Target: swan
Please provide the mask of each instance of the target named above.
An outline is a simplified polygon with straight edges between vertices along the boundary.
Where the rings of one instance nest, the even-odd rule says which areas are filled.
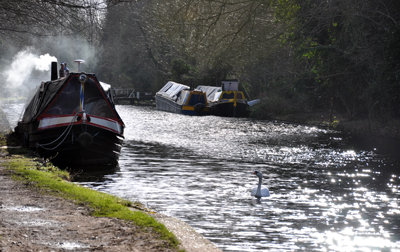
[[[252,196],[256,197],[258,202],[260,202],[261,197],[269,197],[270,195],[269,190],[266,188],[261,189],[262,179],[262,173],[256,171],[252,174],[254,174],[259,177],[259,182],[257,187],[252,189],[251,196]]]

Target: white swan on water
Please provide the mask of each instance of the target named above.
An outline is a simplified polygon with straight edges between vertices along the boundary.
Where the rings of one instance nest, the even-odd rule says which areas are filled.
[[[262,178],[262,173],[256,171],[252,174],[254,174],[259,177],[259,182],[257,187],[252,189],[251,196],[257,197],[257,201],[260,201],[261,197],[269,197],[270,195],[269,190],[266,188],[262,188],[261,190]]]

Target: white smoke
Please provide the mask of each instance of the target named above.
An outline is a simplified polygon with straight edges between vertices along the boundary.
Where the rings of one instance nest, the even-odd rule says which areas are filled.
[[[5,80],[5,90],[8,90],[12,95],[21,96],[26,95],[28,91],[39,85],[42,81],[46,81],[50,80],[51,73],[51,62],[57,61],[57,58],[48,54],[40,55],[31,52],[31,49],[26,49],[19,52],[13,57],[12,62],[9,67],[5,70],[4,74]]]

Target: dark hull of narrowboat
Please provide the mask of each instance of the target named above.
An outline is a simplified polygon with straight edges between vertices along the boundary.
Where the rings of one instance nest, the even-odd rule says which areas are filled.
[[[17,132],[23,135],[24,142],[28,147],[37,151],[40,156],[50,159],[53,163],[62,167],[70,166],[99,165],[114,165],[118,163],[119,155],[124,137],[118,134],[96,126],[85,124],[75,124],[70,127],[66,126],[53,127],[44,129],[37,129],[37,123],[26,123],[18,122]]]
[[[57,68],[52,63],[52,81],[43,82],[35,90],[31,99],[27,104],[25,111],[15,130],[23,139],[25,145],[34,150],[41,156],[49,159],[55,164],[61,167],[76,168],[73,166],[100,165],[112,165],[117,164],[123,139],[124,123],[116,111],[112,97],[110,84],[100,83],[94,74],[76,73],[68,73],[65,77],[57,79],[53,75]]]
[[[218,102],[213,102],[215,103],[210,103],[211,113],[213,115],[227,117],[245,117],[249,116],[250,111],[248,109],[249,105],[245,103],[240,103],[238,102],[235,107],[233,102],[222,102],[224,103]]]
[[[155,97],[156,105],[156,109],[158,110],[170,112],[179,114],[188,115],[197,115],[195,116],[202,115],[208,115],[209,113],[205,110],[209,109],[204,107],[206,106],[201,107],[191,106],[185,106],[181,105],[170,99],[164,97],[160,95],[156,95]]]

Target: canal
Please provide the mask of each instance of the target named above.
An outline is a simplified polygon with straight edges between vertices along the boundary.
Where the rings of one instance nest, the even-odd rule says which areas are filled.
[[[140,201],[146,206],[164,214],[178,218],[186,222],[224,251],[400,251],[400,196],[399,143],[376,139],[355,138],[340,132],[309,126],[271,121],[254,120],[244,118],[192,117],[157,111],[151,107],[139,107],[120,104],[117,109],[126,125],[125,138],[118,169],[103,175],[81,174],[78,181],[83,185],[133,201]],[[257,186],[258,178],[252,173],[256,170],[263,173],[263,187],[269,187],[271,196],[258,202],[249,192]]]

